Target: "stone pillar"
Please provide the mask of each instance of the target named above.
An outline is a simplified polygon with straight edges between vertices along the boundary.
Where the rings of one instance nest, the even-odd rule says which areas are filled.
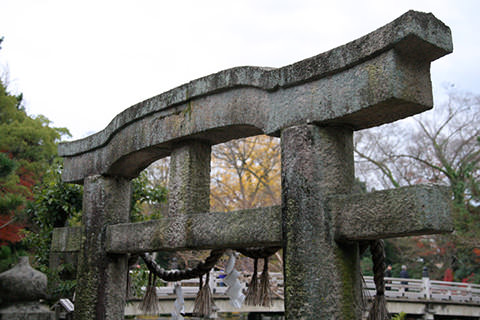
[[[175,219],[168,238],[171,246],[174,246],[182,241],[187,232],[186,219],[186,214],[193,213],[209,212],[210,206],[210,171],[211,145],[200,141],[189,141],[178,144],[171,154],[168,190],[169,188],[169,207],[168,216]]]
[[[124,310],[126,295],[127,271],[127,255],[123,254],[115,255],[107,254],[104,248],[105,232],[107,225],[128,222],[130,210],[131,194],[130,182],[123,178],[107,177],[97,175],[88,177],[84,181],[83,212],[82,220],[84,231],[81,250],[78,260],[77,283],[74,320],[101,319],[115,320],[124,318]]]
[[[285,314],[287,319],[360,319],[361,288],[358,244],[340,244],[335,241],[333,236],[335,220],[324,207],[325,200],[329,195],[350,193],[354,182],[353,149],[353,133],[351,129],[342,127],[320,127],[313,125],[300,125],[283,130],[281,134],[282,158],[282,204],[284,251],[285,299]]]

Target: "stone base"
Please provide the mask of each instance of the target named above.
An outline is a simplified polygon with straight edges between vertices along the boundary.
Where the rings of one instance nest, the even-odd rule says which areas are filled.
[[[55,320],[55,313],[51,311],[47,306],[43,305],[38,302],[25,302],[21,303],[17,303],[4,306],[0,307],[0,320]]]

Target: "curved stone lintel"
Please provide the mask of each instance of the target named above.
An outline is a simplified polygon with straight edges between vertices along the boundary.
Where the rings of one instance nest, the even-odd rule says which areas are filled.
[[[429,70],[430,62],[452,51],[451,30],[431,14],[410,11],[389,24],[361,38],[327,52],[278,69],[251,67],[237,67],[198,79],[135,105],[116,116],[106,128],[98,133],[83,139],[59,145],[59,154],[66,158],[63,179],[70,182],[81,182],[86,176],[94,174],[120,175],[131,179],[152,162],[170,154],[173,144],[181,140],[198,139],[214,144],[237,138],[263,133],[277,135],[283,128],[304,123],[333,124],[347,125],[359,130],[397,120],[423,111],[432,107],[431,87]]]

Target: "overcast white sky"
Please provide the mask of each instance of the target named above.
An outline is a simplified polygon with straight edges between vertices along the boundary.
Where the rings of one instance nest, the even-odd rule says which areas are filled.
[[[57,126],[68,127],[75,140],[103,129],[115,115],[132,105],[189,81],[230,67],[246,65],[280,67],[326,51],[355,39],[388,23],[410,9],[432,13],[452,29],[455,53],[435,61],[431,67],[435,98],[440,99],[442,84],[451,83],[460,89],[480,94],[480,1],[474,0],[393,1],[381,0],[329,0],[292,0],[198,1],[176,0],[95,1],[0,0],[0,35],[5,37],[0,54],[0,66],[9,72],[10,88],[17,92],[24,92],[28,114],[43,114]]]

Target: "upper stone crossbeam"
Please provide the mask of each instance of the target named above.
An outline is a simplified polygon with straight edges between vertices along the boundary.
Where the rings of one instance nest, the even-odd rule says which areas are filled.
[[[262,133],[277,136],[282,129],[295,125],[312,123],[317,124],[340,124],[358,130],[394,121],[429,109],[433,105],[429,70],[430,62],[452,51],[451,30],[431,14],[409,11],[394,21],[359,39],[324,53],[278,69],[253,67],[241,67],[230,69],[198,79],[135,105],[120,114],[101,132],[80,140],[61,144],[58,153],[65,158],[63,179],[68,182],[82,182],[85,177],[97,174],[121,176],[131,179],[152,162],[171,153],[173,145],[183,140],[198,139],[214,144]]]

